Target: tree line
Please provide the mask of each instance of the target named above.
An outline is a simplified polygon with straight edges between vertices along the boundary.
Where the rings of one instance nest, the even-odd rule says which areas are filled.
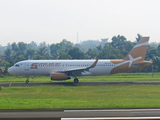
[[[32,41],[32,42],[28,44],[23,42],[8,44],[3,53],[4,56],[0,62],[0,67],[5,67],[6,69],[3,74],[7,73],[7,67],[14,65],[16,62],[29,59],[34,59],[32,60],[39,59],[93,59],[96,57],[102,59],[120,59],[126,56],[134,46],[141,38],[142,36],[138,33],[137,36],[134,42],[132,42],[128,40],[122,35],[113,36],[110,43],[107,39],[99,41],[92,41],[94,40],[85,41],[80,44],[74,44],[64,39],[59,43],[48,45],[44,42],[39,45]],[[159,45],[155,43],[151,43],[148,47],[146,56],[145,60],[148,60],[153,62],[153,67],[155,72],[160,72],[160,45]],[[152,72],[151,66],[148,67],[133,71],[131,72]],[[85,46],[87,43],[88,48]]]

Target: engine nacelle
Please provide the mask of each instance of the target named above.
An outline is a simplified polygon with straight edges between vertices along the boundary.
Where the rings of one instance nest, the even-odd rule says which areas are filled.
[[[68,74],[62,73],[58,73],[52,72],[50,76],[51,78],[51,80],[65,80],[70,79],[72,78],[67,75]]]

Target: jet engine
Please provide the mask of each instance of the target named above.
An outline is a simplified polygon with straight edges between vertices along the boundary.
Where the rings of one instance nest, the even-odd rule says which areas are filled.
[[[51,80],[65,80],[70,79],[72,78],[67,75],[68,74],[62,73],[58,73],[52,72],[50,76],[51,78]]]

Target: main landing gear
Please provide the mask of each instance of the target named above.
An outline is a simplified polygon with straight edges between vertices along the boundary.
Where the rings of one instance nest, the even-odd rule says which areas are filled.
[[[78,83],[79,82],[78,78],[75,78],[74,81],[74,83]]]
[[[29,76],[27,76],[26,84],[30,83],[29,82]]]

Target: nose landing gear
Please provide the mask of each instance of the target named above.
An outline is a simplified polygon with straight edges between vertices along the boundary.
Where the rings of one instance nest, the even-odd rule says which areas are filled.
[[[29,82],[29,76],[27,76],[26,84],[30,83]]]
[[[74,83],[78,83],[79,82],[78,78],[75,78],[74,81]]]

